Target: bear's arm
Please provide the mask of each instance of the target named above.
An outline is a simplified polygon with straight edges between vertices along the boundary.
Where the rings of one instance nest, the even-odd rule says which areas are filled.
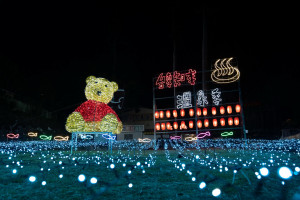
[[[74,112],[70,114],[67,119],[66,126],[66,130],[71,133],[74,132],[80,132],[84,130],[85,122],[82,116],[79,112]]]
[[[105,115],[101,121],[100,124],[100,128],[101,132],[113,132],[111,133],[115,134],[118,132],[119,122],[119,121],[116,115],[111,113],[110,113],[106,115]]]

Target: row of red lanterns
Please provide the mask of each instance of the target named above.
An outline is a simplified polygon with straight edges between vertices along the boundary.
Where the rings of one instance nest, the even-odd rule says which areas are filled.
[[[176,131],[179,127],[180,130],[185,129],[187,129],[187,125],[186,125],[185,121],[181,121],[180,124],[177,122],[173,122],[173,127],[171,123],[172,122],[160,123],[156,123],[155,125],[155,129],[158,131],[163,130],[171,130],[175,129]],[[239,117],[234,117],[236,118],[229,117],[227,120],[227,124],[230,126],[234,125],[238,126],[240,124]],[[226,121],[224,118],[220,118],[220,119],[218,123],[218,119],[212,119],[212,123],[213,127],[217,127],[219,122],[222,127],[226,125]],[[206,119],[203,121],[203,124],[201,120],[198,120],[197,122],[197,126],[198,128],[202,128],[204,124],[205,129],[206,128],[209,127],[210,122],[208,121],[210,120]],[[194,121],[191,120],[192,121],[189,121],[188,126],[191,130],[192,129],[194,128]]]
[[[164,118],[164,114],[167,118],[170,118],[171,116],[171,112],[172,111],[168,110],[164,113],[164,111],[156,111],[155,114],[155,118],[157,119],[161,118],[162,119]],[[196,115],[201,117],[202,113],[204,117],[205,116],[209,113],[208,112],[207,108],[203,108],[201,112],[201,108],[197,108],[196,111]],[[226,110],[228,114],[232,114],[233,110],[231,105],[226,106]],[[238,103],[235,107],[235,111],[236,113],[240,113],[241,111],[241,107]],[[189,116],[192,117],[194,116],[195,112],[193,108],[190,108],[189,111]],[[217,109],[216,107],[212,107],[211,110],[212,115],[216,115],[217,113]],[[220,114],[225,114],[225,108],[224,106],[220,106]],[[184,117],[185,115],[185,110],[183,109],[182,108],[179,112],[181,117]],[[173,110],[172,113],[174,118],[177,118],[178,116],[177,110]]]

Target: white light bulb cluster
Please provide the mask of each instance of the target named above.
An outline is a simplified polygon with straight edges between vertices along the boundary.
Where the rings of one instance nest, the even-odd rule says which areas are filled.
[[[247,183],[247,178],[251,179],[252,184],[256,184],[250,176],[256,176],[256,181],[262,181],[274,176],[278,178],[278,184],[285,185],[289,182],[299,179],[300,165],[300,160],[294,159],[299,157],[299,148],[298,141],[291,140],[289,141],[247,140],[247,148],[245,148],[245,141],[237,139],[220,139],[212,140],[209,139],[195,143],[182,143],[178,141],[165,140],[164,142],[168,144],[166,149],[156,151],[152,143],[141,143],[137,141],[121,142],[116,141],[113,145],[115,153],[109,154],[105,151],[78,151],[72,156],[67,153],[70,147],[68,145],[51,141],[35,142],[30,143],[28,142],[0,143],[0,157],[3,161],[0,165],[0,170],[6,170],[11,177],[21,177],[20,174],[26,173],[28,178],[27,183],[37,183],[42,186],[52,185],[71,179],[85,184],[78,184],[84,187],[87,185],[94,187],[100,186],[99,180],[103,180],[101,176],[92,172],[98,170],[114,178],[114,173],[120,174],[127,178],[124,183],[127,188],[139,187],[137,182],[131,181],[143,179],[146,181],[149,173],[159,175],[159,171],[154,167],[157,163],[166,162],[165,166],[161,167],[161,171],[167,170],[176,176],[184,177],[200,191],[205,193],[209,192],[211,196],[219,197],[226,193],[222,188],[222,182],[216,182],[212,183],[206,179],[206,174],[211,174],[217,177],[232,177],[231,181],[235,179],[244,179]],[[77,143],[81,148],[90,147],[98,144],[105,145],[100,143],[95,143],[91,141],[86,141]],[[24,161],[23,157],[29,158],[34,160],[34,165]],[[162,141],[158,141],[157,145],[164,147]],[[256,173],[250,172],[250,169],[254,169]],[[143,150],[151,148],[150,152]],[[74,171],[80,172],[74,175]],[[246,173],[248,177],[244,176]]]

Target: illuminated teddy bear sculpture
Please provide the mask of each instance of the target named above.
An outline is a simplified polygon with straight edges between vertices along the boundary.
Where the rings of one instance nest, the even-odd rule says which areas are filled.
[[[69,132],[112,132],[113,134],[117,134],[121,133],[122,129],[122,123],[118,116],[112,108],[107,105],[113,98],[114,91],[115,93],[118,89],[118,85],[114,82],[111,82],[104,78],[97,78],[94,76],[89,76],[86,80],[87,85],[85,89],[85,95],[88,100],[83,103],[72,113],[68,116],[66,124],[66,130]]]

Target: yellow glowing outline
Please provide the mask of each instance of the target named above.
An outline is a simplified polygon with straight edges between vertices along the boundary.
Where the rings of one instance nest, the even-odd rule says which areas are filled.
[[[28,136],[31,137],[37,137],[38,135],[38,133],[36,132],[28,132]]]
[[[144,143],[148,143],[152,141],[150,138],[143,138],[145,139],[138,138],[138,142]]]
[[[56,136],[55,135],[54,140],[59,141],[68,141],[69,140],[69,136],[64,136],[66,137],[62,136]]]
[[[232,57],[230,58],[218,59],[214,64],[214,65],[215,68],[211,74],[211,78],[214,82],[222,84],[227,83],[231,83],[237,81],[240,77],[240,73],[237,67],[233,67],[230,63],[233,58]],[[225,76],[229,76],[230,77],[225,77]]]
[[[185,137],[185,140],[189,142],[194,141],[198,140],[197,139],[197,137]]]

